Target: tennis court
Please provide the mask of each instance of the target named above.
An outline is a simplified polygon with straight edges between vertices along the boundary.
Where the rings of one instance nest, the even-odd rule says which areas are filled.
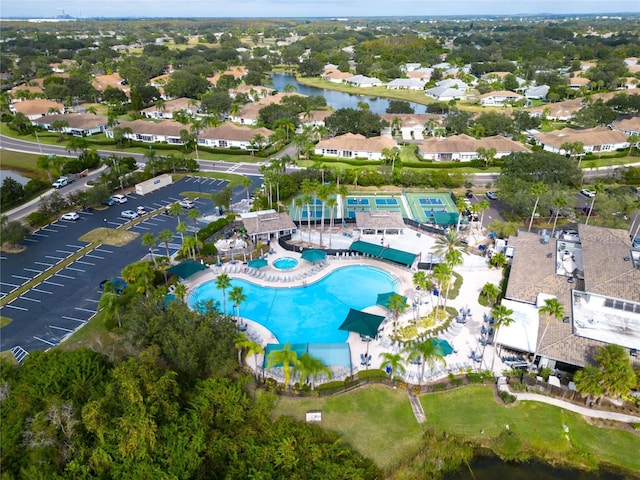
[[[458,220],[458,211],[449,193],[405,193],[405,197],[411,210],[411,218],[421,223],[427,223],[441,225],[455,225]]]
[[[375,195],[373,196],[348,196],[343,214],[347,218],[355,218],[355,211],[362,211],[367,212],[374,211],[399,212],[403,217],[407,217],[407,211],[406,204],[400,195]]]

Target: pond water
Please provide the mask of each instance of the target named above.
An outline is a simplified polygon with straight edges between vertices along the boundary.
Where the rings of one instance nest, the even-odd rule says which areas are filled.
[[[622,480],[626,478],[623,474],[604,470],[589,472],[565,468],[557,468],[538,461],[533,461],[520,463],[504,462],[496,457],[478,457],[470,463],[470,470],[466,465],[452,475],[447,477],[447,480],[491,480],[498,479],[521,480]]]
[[[329,105],[335,110],[342,108],[350,108],[357,109],[358,102],[364,102],[368,104],[372,112],[379,114],[385,113],[390,101],[385,98],[363,95],[356,95],[337,91],[318,88],[300,84],[293,75],[284,73],[272,73],[271,76],[274,88],[282,92],[287,84],[291,84],[296,87],[298,93],[309,96],[314,95],[324,97]],[[426,113],[427,106],[411,102],[410,103],[416,113]]]
[[[10,170],[0,170],[0,185],[3,181],[4,183],[5,178],[12,178],[22,185],[26,185],[30,180],[30,179]]]

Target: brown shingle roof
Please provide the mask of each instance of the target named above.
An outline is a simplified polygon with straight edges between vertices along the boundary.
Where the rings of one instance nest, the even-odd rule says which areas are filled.
[[[53,115],[48,115],[37,120],[37,124],[48,124],[50,125],[57,120],[66,121],[70,128],[83,129],[83,130],[95,128],[102,126],[106,126],[108,123],[107,117],[90,114],[55,114]]]
[[[156,135],[165,136],[180,137],[180,131],[185,130],[189,131],[190,129],[188,125],[184,125],[175,121],[165,120],[160,122],[156,122],[141,120],[135,120],[128,122],[121,122],[118,126],[122,128],[129,127],[133,133],[138,134]]]
[[[432,137],[427,139],[420,145],[420,150],[425,153],[448,153],[471,152],[476,152],[478,148],[494,148],[498,154],[509,152],[526,152],[530,151],[526,147],[519,143],[502,136],[494,136],[477,139],[464,134],[444,138]]]
[[[358,229],[389,230],[406,228],[401,212],[392,212],[376,210],[377,211],[363,212],[355,211],[356,225]]]
[[[238,115],[238,117],[242,118],[246,118],[257,119],[259,111],[263,108],[269,105],[274,104],[280,104],[284,98],[291,96],[298,96],[305,97],[305,95],[290,93],[279,93],[275,95],[269,95],[261,99],[257,102],[251,103],[246,105]]]
[[[44,99],[36,99],[34,100],[26,100],[12,104],[12,107],[17,111],[27,116],[36,115],[40,114],[45,116],[51,108],[61,112],[64,111],[64,105],[56,102]]]
[[[561,145],[567,142],[580,142],[586,147],[591,146],[626,143],[627,135],[621,132],[615,131],[608,128],[600,127],[594,127],[596,128],[577,130],[578,129],[565,128],[549,132],[537,134],[536,139],[541,143],[545,145],[549,145],[559,149]]]
[[[614,121],[612,127],[618,130],[640,132],[640,116],[636,116],[628,118],[624,118]]]
[[[264,128],[253,129],[245,126],[240,126],[230,123],[226,123],[220,126],[211,128],[204,130],[198,135],[200,138],[211,139],[218,139],[238,141],[249,141],[257,135],[259,134],[263,136],[267,139],[274,133],[271,130]]]
[[[383,119],[389,123],[390,126],[394,119],[394,118],[398,118],[404,127],[408,127],[423,126],[432,119],[441,125],[445,117],[440,114],[388,114],[387,113],[378,115]]]
[[[258,212],[254,215],[243,214],[241,219],[246,230],[249,235],[256,235],[294,230],[296,229],[296,226],[287,213],[280,213],[273,211],[265,211],[261,212]]]
[[[343,135],[320,141],[316,146],[316,149],[345,150],[371,152],[380,152],[386,148],[392,148],[396,146],[397,142],[391,138],[387,137],[374,137],[368,138],[359,134],[348,133]]]

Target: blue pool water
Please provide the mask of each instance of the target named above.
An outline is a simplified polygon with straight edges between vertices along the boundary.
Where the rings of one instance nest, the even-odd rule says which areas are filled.
[[[273,262],[274,267],[279,270],[289,270],[294,268],[298,265],[298,261],[294,258],[288,257],[284,257],[278,259]]]
[[[263,325],[273,333],[280,343],[334,343],[347,341],[349,332],[338,329],[346,317],[350,308],[361,310],[376,304],[378,294],[391,291],[397,291],[397,281],[389,274],[381,269],[363,266],[350,266],[336,270],[317,282],[303,287],[279,288],[259,286],[241,279],[232,279],[231,286],[226,290],[227,294],[236,286],[242,287],[247,299],[240,307],[240,315]],[[199,286],[190,293],[188,300],[189,305],[194,309],[199,303],[211,300],[222,303],[222,291],[215,288],[215,281],[210,281]],[[227,300],[227,313],[232,314],[233,302]]]

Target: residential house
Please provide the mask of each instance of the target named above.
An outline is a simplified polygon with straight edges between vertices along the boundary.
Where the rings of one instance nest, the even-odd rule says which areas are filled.
[[[217,73],[211,77],[206,78],[212,85],[216,85],[221,76],[226,75],[231,75],[236,80],[238,80],[245,76],[249,71],[243,66],[235,66],[237,67],[232,67],[223,72]]]
[[[344,83],[358,87],[365,88],[379,86],[383,85],[383,82],[378,79],[374,77],[369,77],[362,75],[357,75],[344,79]]]
[[[9,107],[12,112],[14,113],[18,112],[24,114],[29,120],[33,121],[41,117],[54,113],[65,113],[65,107],[63,104],[44,99],[35,99],[33,100],[24,100],[19,102],[11,103]]]
[[[621,132],[627,135],[631,135],[633,134],[640,135],[640,116],[632,116],[630,117],[622,117],[614,121],[611,125],[612,130]]]
[[[251,150],[255,148],[253,141],[257,135],[261,135],[263,139],[260,145],[260,149],[269,145],[269,139],[273,132],[265,128],[259,128],[253,129],[245,126],[241,126],[230,123],[226,123],[217,127],[209,128],[202,131],[198,135],[198,145],[203,146],[216,148],[236,148],[244,150]]]
[[[596,127],[582,130],[566,128],[549,132],[535,134],[534,137],[537,143],[543,146],[544,150],[565,155],[570,153],[561,148],[563,144],[581,142],[584,146],[584,153],[592,153],[606,152],[629,147],[627,139],[628,135],[621,132],[602,127]]]
[[[12,88],[9,92],[9,96],[12,102],[18,102],[27,99],[40,98],[44,97],[44,93],[43,88],[39,85],[32,85],[22,84]]]
[[[167,120],[159,122],[154,122],[143,120],[136,120],[128,122],[122,122],[117,126],[124,129],[129,129],[132,131],[124,134],[125,138],[136,141],[148,143],[167,143],[177,145],[184,145],[184,141],[181,138],[181,132],[184,131],[190,132],[189,127],[178,122]],[[106,129],[105,134],[108,138],[114,138],[114,128]]]
[[[342,72],[336,69],[334,70],[325,71],[321,76],[321,78],[327,81],[334,83],[344,83],[348,79],[353,77],[353,74],[350,72]]]
[[[54,122],[59,121],[66,122],[66,126],[62,130],[63,133],[70,134],[74,136],[83,137],[104,132],[108,126],[108,117],[91,114],[53,114],[40,117],[31,123],[52,132]]]
[[[418,148],[418,154],[425,160],[457,162],[463,162],[482,158],[476,151],[480,148],[490,149],[493,148],[496,152],[495,158],[500,158],[514,152],[526,152],[530,151],[526,147],[519,143],[502,136],[494,136],[477,139],[468,135],[463,134],[447,137],[434,137],[426,139]]]
[[[466,98],[466,91],[464,90],[442,86],[438,86],[425,90],[425,95],[440,101],[460,100]]]
[[[450,88],[467,92],[470,88],[470,86],[462,80],[453,78],[447,78],[442,80],[441,80],[436,83],[436,87],[443,87]]]
[[[551,103],[530,109],[528,111],[531,116],[544,118],[545,117],[550,120],[563,121],[570,120],[573,115],[583,107],[583,99],[579,98],[555,103]]]
[[[432,134],[435,129],[442,127],[444,116],[440,114],[380,114],[379,116],[389,124],[389,129],[398,128],[404,141],[418,140],[421,141],[424,139],[423,135],[425,131]]]
[[[157,119],[172,119],[177,111],[183,111],[188,116],[192,118],[195,117],[198,112],[200,102],[196,100],[184,97],[166,101],[154,106],[141,110],[141,114],[148,118]]]
[[[532,86],[527,88],[524,92],[524,96],[529,100],[546,100],[550,87],[546,85]]]
[[[409,78],[414,78],[422,80],[428,82],[431,78],[433,72],[432,68],[425,67],[421,67],[421,68],[411,71],[406,72],[406,76]]]
[[[401,78],[395,79],[387,83],[387,89],[396,89],[419,90],[424,90],[426,82],[422,80],[415,78],[409,78],[407,79]]]
[[[301,113],[299,116],[300,124],[302,125],[315,127],[320,126],[325,127],[325,119],[335,113],[331,110],[313,110],[307,113]]]
[[[236,123],[246,125],[257,125],[260,110],[265,107],[272,104],[280,104],[285,97],[292,96],[299,96],[304,97],[304,95],[293,93],[279,93],[275,95],[270,95],[260,99],[259,101],[245,105],[239,113],[230,115],[230,120]]]
[[[510,105],[523,99],[524,97],[517,93],[510,91],[504,91],[499,91],[489,92],[480,96],[480,104],[483,106],[503,106]]]
[[[315,148],[315,154],[341,158],[348,158],[374,160],[378,160],[382,159],[382,151],[385,149],[390,149],[397,146],[397,142],[391,138],[381,136],[368,138],[359,134],[348,133],[343,135],[319,141]]]
[[[567,86],[572,89],[577,90],[581,88],[589,88],[589,86],[591,81],[587,78],[579,76],[575,76],[573,77],[569,77],[568,80],[568,84]]]
[[[250,100],[250,101],[255,102],[272,94],[275,90],[272,88],[263,86],[243,85],[238,86],[229,90],[229,96],[233,99],[235,99],[237,95],[242,94],[246,95]]]
[[[92,84],[94,88],[100,92],[104,91],[108,86],[110,87],[119,89],[123,91],[129,96],[130,88],[122,78],[118,72],[107,75],[99,75],[94,77]]]
[[[554,237],[521,231],[509,238],[508,244],[514,251],[503,305],[512,310],[513,324],[501,327],[497,342],[502,348],[528,354],[536,353],[541,357],[538,366],[567,370],[574,366],[582,367],[593,362],[594,353],[602,346],[612,343],[628,348],[630,353],[640,345],[640,255],[640,250],[633,248],[627,231],[579,224],[575,235],[558,231]],[[564,308],[564,317],[559,319],[551,318],[549,324],[545,315],[539,311],[548,298],[555,298]],[[629,356],[635,367],[640,366],[638,357]]]
[[[421,68],[421,63],[404,63],[406,64],[400,66],[400,70],[403,72],[410,72],[415,71]]]

